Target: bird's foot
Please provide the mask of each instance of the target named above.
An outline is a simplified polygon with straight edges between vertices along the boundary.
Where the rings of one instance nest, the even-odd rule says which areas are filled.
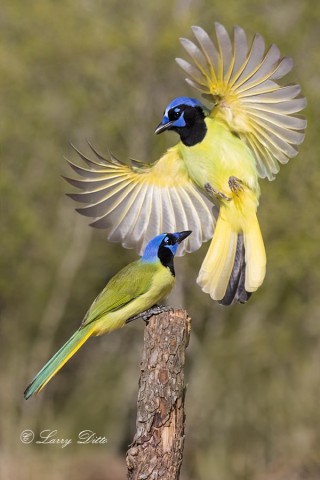
[[[131,317],[125,322],[126,324],[138,319],[142,319],[146,324],[148,324],[149,320],[153,315],[157,315],[165,312],[172,311],[172,308],[168,306],[159,305],[154,305],[154,306],[147,310],[135,316]]]
[[[228,183],[231,191],[237,196],[240,195],[238,194],[244,190],[244,182],[238,178],[234,176],[230,176],[232,177],[229,177]]]
[[[208,181],[204,186],[205,189],[207,193],[211,196],[216,198],[220,200],[231,201],[231,198],[224,194],[224,193],[213,188],[211,184]]]

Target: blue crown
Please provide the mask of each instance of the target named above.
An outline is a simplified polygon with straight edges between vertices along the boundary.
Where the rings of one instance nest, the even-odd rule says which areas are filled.
[[[180,96],[182,97],[178,97],[171,101],[168,105],[166,109],[166,113],[173,108],[178,106],[181,105],[187,105],[193,107],[199,106],[203,108],[204,107],[202,103],[198,100],[195,98],[186,97]]]

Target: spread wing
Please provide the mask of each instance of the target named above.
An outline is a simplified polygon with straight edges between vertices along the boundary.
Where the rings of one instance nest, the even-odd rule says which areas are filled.
[[[106,159],[90,146],[95,156],[94,160],[88,158],[75,149],[87,167],[76,165],[68,160],[69,165],[81,178],[76,179],[64,178],[82,192],[69,194],[72,199],[86,205],[76,209],[83,215],[95,218],[91,225],[95,227],[108,229],[108,240],[121,243],[125,248],[136,248],[141,255],[147,242],[159,233],[192,230],[192,234],[179,248],[178,255],[197,250],[203,242],[208,240],[213,236],[214,220],[212,205],[193,184],[188,174],[177,147],[170,148],[159,161],[152,164],[144,164],[136,161],[130,166],[117,160],[111,153]]]
[[[306,106],[306,99],[300,94],[301,90],[299,85],[281,86],[276,82],[292,69],[292,60],[288,57],[281,57],[279,49],[273,44],[266,52],[264,41],[260,34],[255,35],[249,48],[244,30],[238,26],[234,27],[233,42],[230,38],[225,28],[216,22],[215,27],[217,43],[215,44],[203,29],[196,26],[192,28],[197,44],[187,39],[181,39],[181,43],[192,59],[192,64],[180,58],[176,61],[188,75],[187,82],[215,104],[211,114],[222,116],[229,125],[231,130],[237,132],[247,143],[251,149],[256,161],[258,173],[262,178],[267,177],[270,181],[279,170],[279,163],[285,163],[297,154],[297,146],[303,142],[306,119],[296,114]]]

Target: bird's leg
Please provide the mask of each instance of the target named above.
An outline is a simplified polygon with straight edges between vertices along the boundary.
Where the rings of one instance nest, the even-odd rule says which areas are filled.
[[[234,176],[230,176],[232,177],[229,177],[228,183],[231,191],[237,196],[239,196],[239,193],[243,191],[245,185],[243,181],[238,178]]]
[[[158,315],[158,314],[170,311],[172,311],[172,307],[160,305],[161,306],[155,305],[154,306],[147,310],[141,313],[126,320],[126,324],[133,321],[138,319],[142,319],[147,325],[149,320],[153,315]]]
[[[213,188],[211,184],[208,181],[204,186],[205,189],[207,193],[211,196],[216,198],[220,200],[231,201],[231,198],[224,194],[224,193]]]

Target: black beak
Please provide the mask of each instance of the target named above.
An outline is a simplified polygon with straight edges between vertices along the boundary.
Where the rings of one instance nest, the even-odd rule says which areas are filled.
[[[155,130],[154,134],[159,134],[166,130],[170,129],[173,124],[173,121],[170,121],[164,124],[161,121],[160,123]]]
[[[178,232],[179,237],[177,241],[179,244],[193,232],[191,231],[181,231],[183,232]]]

